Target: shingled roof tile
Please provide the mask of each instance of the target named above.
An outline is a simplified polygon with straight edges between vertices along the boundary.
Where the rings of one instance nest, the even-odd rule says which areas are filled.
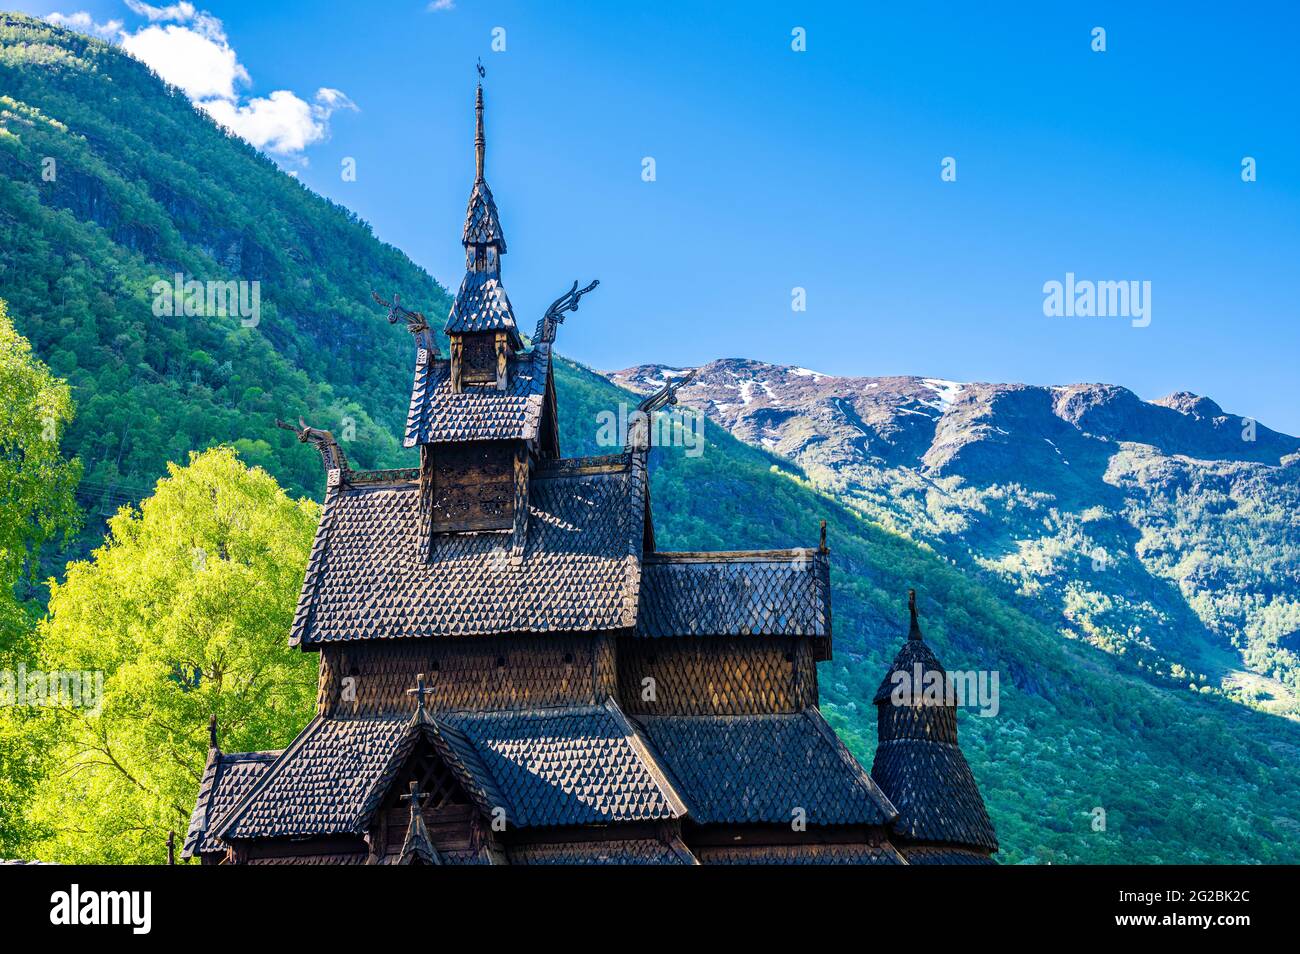
[[[281,753],[277,750],[245,753],[221,753],[212,749],[204,774],[183,849],[182,857],[223,851],[225,846],[214,837],[211,826],[245,795]]]
[[[504,808],[508,825],[519,828],[675,819],[685,814],[683,803],[615,703],[610,699],[605,705],[517,710],[439,713],[422,724],[409,718],[315,719],[255,785],[249,787],[228,814],[218,820],[213,833],[222,839],[277,838],[362,833],[404,764],[413,740],[426,731],[440,740],[439,749],[483,812]]]
[[[605,705],[531,710],[449,713],[437,716],[467,736],[509,805],[508,823],[517,827],[549,826],[672,819],[685,813],[678,797],[642,748],[612,701]]]
[[[502,254],[506,251],[506,244],[500,222],[499,214],[491,190],[483,177],[478,175],[473,185],[467,208],[466,218],[463,231],[462,244],[467,246],[496,244]]]
[[[491,272],[467,271],[458,290],[444,330],[446,334],[504,331],[517,331],[512,306],[499,275]]]
[[[520,865],[610,865],[654,864],[683,865],[699,864],[682,840],[674,838],[669,844],[656,839],[637,839],[520,845],[509,850],[510,863]]]
[[[541,345],[524,354],[509,357],[506,390],[497,390],[495,386],[467,386],[459,393],[452,389],[450,359],[431,360],[417,364],[404,441],[405,446],[442,442],[491,440],[531,440],[537,437],[543,410],[550,365],[549,346]]]
[[[955,743],[913,738],[879,741],[871,774],[897,807],[899,814],[892,827],[894,832],[907,840],[954,843],[995,852],[999,846],[975,779],[963,754]]]
[[[357,823],[366,797],[407,727],[409,719],[393,718],[335,720],[316,717],[217,825],[214,834],[223,839],[274,838],[357,833]]]
[[[710,865],[878,865],[895,866],[908,864],[903,855],[888,841],[850,844],[820,843],[798,844],[718,846],[698,849],[701,862]]]
[[[648,553],[642,563],[642,582],[636,629],[637,636],[656,637],[695,635],[827,636],[829,632],[829,588],[823,584],[825,556],[811,549],[727,554]]]
[[[693,819],[698,823],[790,823],[800,809],[809,825],[863,824],[885,825],[896,813],[892,805],[813,708],[798,713],[733,716],[659,716],[639,718],[653,745],[668,766]]]
[[[344,487],[327,498],[292,631],[291,643],[306,645],[352,640],[522,632],[629,629],[635,622],[645,495],[635,467],[630,464],[619,471],[535,473],[530,483],[528,532],[520,559],[510,559],[508,533],[441,534],[435,541],[432,564],[419,561],[418,485],[415,479]]]

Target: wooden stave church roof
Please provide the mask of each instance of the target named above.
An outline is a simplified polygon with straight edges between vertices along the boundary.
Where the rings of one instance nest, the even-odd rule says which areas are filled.
[[[807,803],[812,825],[897,825],[908,820],[846,750],[815,708],[791,715],[727,717],[648,717],[633,723],[611,698],[604,706],[355,719],[316,718],[284,752],[212,757],[195,810],[185,855],[234,840],[360,834],[416,737],[433,739],[482,809],[494,801],[523,800],[507,808],[521,827],[688,820],[702,824],[789,823],[787,802]],[[407,607],[388,605],[389,616],[374,621],[376,583],[355,566],[351,574],[334,562],[350,532],[374,553],[401,552],[409,562],[385,580],[408,596],[417,547],[407,520],[416,506],[414,474],[342,474],[331,482],[290,640],[305,648],[353,640],[609,630],[644,637],[743,635],[813,636],[830,652],[829,570],[825,553],[799,550],[700,554],[644,553],[649,517],[645,451],[628,450],[625,465],[590,474],[584,460],[552,462],[531,474],[528,547],[520,563],[501,558],[507,537],[469,533],[433,559],[457,560],[456,547],[471,539],[469,561],[487,567],[479,610],[534,576],[539,586],[504,614],[432,619],[423,629],[401,631]],[[550,342],[539,342],[531,351],[508,356],[508,388],[469,387],[452,394],[449,363],[422,349],[417,363],[405,444],[537,439],[550,383]],[[562,839],[545,850],[514,849],[520,861],[693,861],[684,844],[667,852],[632,839],[562,847]],[[473,737],[500,741],[522,764],[536,765],[549,748],[555,765],[537,790],[526,798],[525,778],[503,788]],[[504,244],[494,201],[480,174],[470,199],[465,244]],[[576,778],[602,787],[614,817],[547,803],[542,793],[562,792]],[[827,861],[855,858],[854,863],[909,863],[886,842],[824,853]],[[563,492],[548,503],[546,483],[562,492],[564,479],[615,504],[565,512]],[[339,626],[320,625],[331,614],[321,595],[336,571],[341,592],[358,598]],[[350,506],[383,493],[402,504],[373,522],[356,518],[368,508]],[[774,733],[790,737],[745,776],[743,749],[769,743]],[[463,595],[448,583],[445,589],[414,587],[430,607],[456,607]],[[449,333],[495,329],[475,323],[482,309],[465,307]],[[550,548],[545,527],[557,523],[573,528],[563,553]],[[954,831],[909,826],[903,837],[953,839]],[[555,756],[552,723],[570,724],[569,748]],[[764,791],[776,777],[787,787],[779,797]],[[554,616],[549,598],[579,614]],[[586,576],[593,559],[601,567],[597,586]],[[491,283],[466,277],[476,295]],[[538,556],[560,558],[542,569],[531,561]],[[503,288],[495,302],[513,319]],[[716,861],[742,860],[715,848]],[[612,743],[610,724],[620,728],[622,743]],[[947,845],[944,849],[975,856],[981,853]],[[464,583],[464,567],[457,565],[454,581]],[[511,565],[536,571],[511,576]]]
[[[508,357],[507,389],[499,392],[494,386],[466,385],[460,393],[452,391],[450,359],[427,359],[417,363],[403,446],[469,441],[536,440],[539,434],[550,373],[550,346],[541,344],[524,353]]]
[[[808,825],[850,825],[887,826],[898,815],[894,806],[846,748],[815,707],[796,713],[705,716],[638,716],[638,721],[668,770],[688,807],[690,819],[699,824],[791,824],[793,807],[804,808]]]
[[[512,306],[499,275],[493,272],[467,271],[458,289],[444,329],[446,334],[461,334],[502,331],[518,333]]]

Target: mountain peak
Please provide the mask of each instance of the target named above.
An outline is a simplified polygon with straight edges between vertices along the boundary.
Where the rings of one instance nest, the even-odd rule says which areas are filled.
[[[1053,386],[964,382],[921,376],[844,377],[750,359],[732,358],[709,361],[679,396],[747,442],[799,460],[813,444],[821,462],[832,469],[854,465],[918,468],[930,473],[959,475],[978,482],[1024,482],[1030,471],[1067,475],[1088,460],[1097,467],[1122,444],[1148,445],[1163,453],[1202,460],[1276,463],[1300,449],[1300,440],[1256,425],[1249,428],[1210,399],[1183,391],[1149,402],[1127,388],[1102,382]],[[688,369],[650,363],[606,374],[616,383],[640,394],[656,390]]]
[[[1226,416],[1222,408],[1209,398],[1186,391],[1178,391],[1154,400],[1152,404],[1169,408],[1186,415],[1198,418],[1214,418]]]

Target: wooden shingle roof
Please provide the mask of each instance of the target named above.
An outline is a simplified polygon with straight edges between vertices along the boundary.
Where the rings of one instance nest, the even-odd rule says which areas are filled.
[[[501,253],[506,252],[506,243],[494,197],[485,179],[480,174],[474,182],[468,204],[462,239],[462,244],[467,246],[495,244]]]
[[[829,588],[826,584],[826,556],[812,549],[723,553],[659,553],[645,554],[636,635],[650,637],[693,635],[829,636],[830,627]]]
[[[419,561],[418,485],[414,478],[333,488],[327,496],[291,634],[291,643],[306,646],[350,640],[631,628],[635,624],[645,503],[644,470],[626,455],[598,468],[538,469],[531,481],[526,545],[519,560],[512,560],[508,533],[441,534],[435,538],[431,564]]]
[[[873,865],[895,866],[908,864],[903,855],[887,841],[850,844],[826,843],[717,846],[698,849],[702,863],[712,865]]]
[[[467,271],[458,290],[444,330],[447,334],[485,332],[502,330],[517,332],[513,309],[498,273],[474,271]]]
[[[509,825],[530,827],[673,819],[685,815],[685,809],[673,787],[612,699],[603,705],[507,711],[450,713],[437,716],[468,737],[505,800]]]
[[[915,591],[909,594],[910,630],[874,698],[878,719],[878,741],[871,774],[899,811],[891,829],[903,840],[966,846],[992,852],[998,849],[997,838],[977,784],[958,743],[956,705],[943,694],[926,694],[926,684],[945,677],[945,669],[924,639],[917,617]]]
[[[635,865],[650,864],[683,865],[699,864],[697,860],[680,838],[673,837],[669,842],[649,838],[521,845],[511,848],[508,854],[510,863],[520,865]]]
[[[368,794],[388,763],[391,752],[405,732],[409,720],[397,718],[337,720],[317,717],[310,723],[261,778],[219,822],[215,834],[224,839],[277,838],[315,836],[355,833]]]
[[[796,713],[729,716],[657,716],[639,718],[654,748],[667,765],[693,819],[697,823],[762,823],[789,824],[801,808],[808,825],[885,825],[896,816],[895,808],[843,745],[815,708]]]
[[[904,848],[900,851],[910,865],[993,865],[998,863],[985,852],[950,846],[914,846]]]
[[[539,346],[524,354],[512,356],[508,363],[508,384],[503,392],[492,386],[466,386],[458,393],[452,390],[450,360],[435,360],[417,362],[404,440],[405,447],[442,442],[496,440],[532,440],[537,437],[542,418],[550,366],[550,346]]]
[[[245,795],[281,753],[276,751],[241,753],[222,753],[213,748],[209,756],[181,856],[187,859],[193,855],[223,851],[225,846],[214,837],[211,826]]]
[[[891,830],[901,837],[913,841],[953,843],[996,852],[998,842],[974,777],[964,756],[957,744],[916,738],[881,740],[877,747],[871,775],[899,810]]]
[[[413,739],[429,733],[450,744],[439,749],[470,795],[485,816],[503,808],[508,825],[520,828],[671,820],[685,815],[685,806],[636,729],[610,699],[604,705],[428,714],[415,719],[399,717],[351,719],[316,718],[255,783],[239,792],[220,792],[219,799],[232,807],[214,822],[213,837],[230,840],[362,834],[400,772]]]

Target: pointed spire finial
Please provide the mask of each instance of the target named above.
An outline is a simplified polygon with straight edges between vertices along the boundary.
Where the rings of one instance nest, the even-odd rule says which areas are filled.
[[[209,722],[209,734],[210,748],[214,749],[218,748],[217,728],[217,718],[215,714],[211,714]]]
[[[820,520],[819,552],[823,554],[829,553],[827,542],[827,520]]]
[[[909,602],[910,626],[908,640],[921,640],[922,636],[918,621],[917,607],[916,602],[916,591],[913,589],[909,589]]]
[[[476,100],[475,104],[476,120],[475,149],[476,173],[476,180],[484,179],[485,153],[485,138],[483,118],[483,92],[481,78],[476,89]],[[481,62],[478,67],[480,78],[485,74]]]

